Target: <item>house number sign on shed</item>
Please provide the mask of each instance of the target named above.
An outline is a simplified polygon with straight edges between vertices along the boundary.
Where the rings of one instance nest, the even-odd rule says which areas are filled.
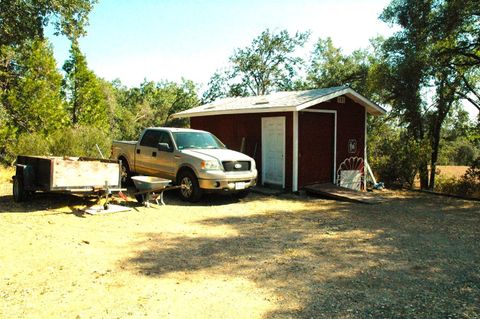
[[[356,153],[357,149],[357,140],[355,139],[349,139],[348,142],[348,153]]]

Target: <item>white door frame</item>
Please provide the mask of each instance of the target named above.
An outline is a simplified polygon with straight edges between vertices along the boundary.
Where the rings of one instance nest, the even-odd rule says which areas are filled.
[[[266,148],[264,147],[265,143],[264,126],[265,120],[270,119],[277,119],[281,118],[282,119],[283,129],[283,137],[281,141],[282,145],[283,152],[282,161],[282,188],[285,188],[285,157],[286,151],[285,153],[286,141],[285,143],[286,135],[286,117],[284,116],[278,116],[274,117],[262,117],[261,120],[261,130],[262,152],[262,184],[266,183],[265,182],[265,178]]]
[[[293,159],[292,184],[292,189],[293,193],[298,191],[298,144],[299,136],[298,131],[299,127],[298,122],[298,112],[294,110],[293,115]],[[334,143],[333,166],[333,173],[332,171],[333,179],[333,183],[336,184],[336,173],[337,151],[337,110],[312,109],[304,109],[300,112],[308,112],[319,113],[334,114]]]

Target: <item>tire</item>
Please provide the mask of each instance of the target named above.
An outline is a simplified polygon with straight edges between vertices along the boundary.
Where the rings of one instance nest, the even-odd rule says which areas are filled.
[[[18,177],[19,176],[15,176],[13,183],[13,197],[15,202],[22,202],[26,200],[27,198],[28,193],[24,188],[23,179]]]
[[[135,197],[138,203],[143,204],[144,200],[144,195],[142,194],[139,194],[135,195]]]
[[[199,186],[198,180],[194,173],[186,170],[179,172],[177,180],[177,184],[183,187],[179,190],[179,194],[181,199],[189,202],[198,202],[201,198],[203,193]]]
[[[128,163],[123,158],[121,165],[121,186],[124,187],[129,186],[132,184],[131,175],[131,171],[130,171]]]

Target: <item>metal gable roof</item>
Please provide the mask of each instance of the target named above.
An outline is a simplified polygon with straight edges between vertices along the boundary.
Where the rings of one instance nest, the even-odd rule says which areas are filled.
[[[374,115],[386,114],[385,110],[373,102],[346,86],[335,87],[302,91],[278,92],[263,96],[235,97],[225,98],[184,111],[174,114],[175,118],[217,115],[271,112],[286,112],[299,111],[342,95],[347,96],[366,108],[367,112]]]

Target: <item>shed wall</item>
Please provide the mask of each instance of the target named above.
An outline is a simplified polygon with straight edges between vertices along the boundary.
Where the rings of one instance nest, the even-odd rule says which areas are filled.
[[[261,122],[261,117],[272,117],[285,116],[286,120],[285,125],[286,136],[285,145],[285,187],[289,190],[292,186],[292,134],[293,130],[292,113],[279,112],[277,113],[263,113],[243,114],[221,115],[194,117],[190,119],[191,128],[209,131],[219,138],[230,149],[239,151],[242,143],[242,138],[245,137],[245,149],[244,153],[255,159],[258,172],[258,182],[261,183],[262,169]]]
[[[245,137],[245,149],[244,153],[255,159],[259,173],[259,183],[261,183],[262,170],[261,121],[261,117],[268,117],[285,116],[286,120],[285,163],[285,185],[286,189],[292,189],[292,183],[293,129],[293,114],[290,112],[277,112],[275,113],[263,113],[220,115],[195,117],[190,118],[192,128],[211,132],[226,144],[228,148],[239,151],[242,143],[242,138]],[[365,135],[365,108],[347,97],[344,104],[337,103],[336,99],[313,106],[309,109],[337,110],[337,122],[336,165],[337,169],[342,162],[347,158],[352,157],[359,157],[364,158]],[[349,140],[356,140],[356,150],[353,152],[348,152]],[[300,132],[303,128],[299,126],[299,137],[308,135],[308,132]],[[308,170],[313,168],[307,167],[298,167],[300,176],[302,170]],[[306,139],[303,143],[310,143]],[[299,180],[299,188],[302,186]],[[300,145],[303,140],[299,140]]]
[[[329,101],[311,107],[311,109],[320,109],[337,110],[337,168],[346,158],[353,157],[359,157],[364,158],[365,136],[365,108],[348,98],[345,99],[345,104],[340,104],[335,101]],[[355,139],[357,144],[356,151],[351,154],[348,149],[349,139]]]

